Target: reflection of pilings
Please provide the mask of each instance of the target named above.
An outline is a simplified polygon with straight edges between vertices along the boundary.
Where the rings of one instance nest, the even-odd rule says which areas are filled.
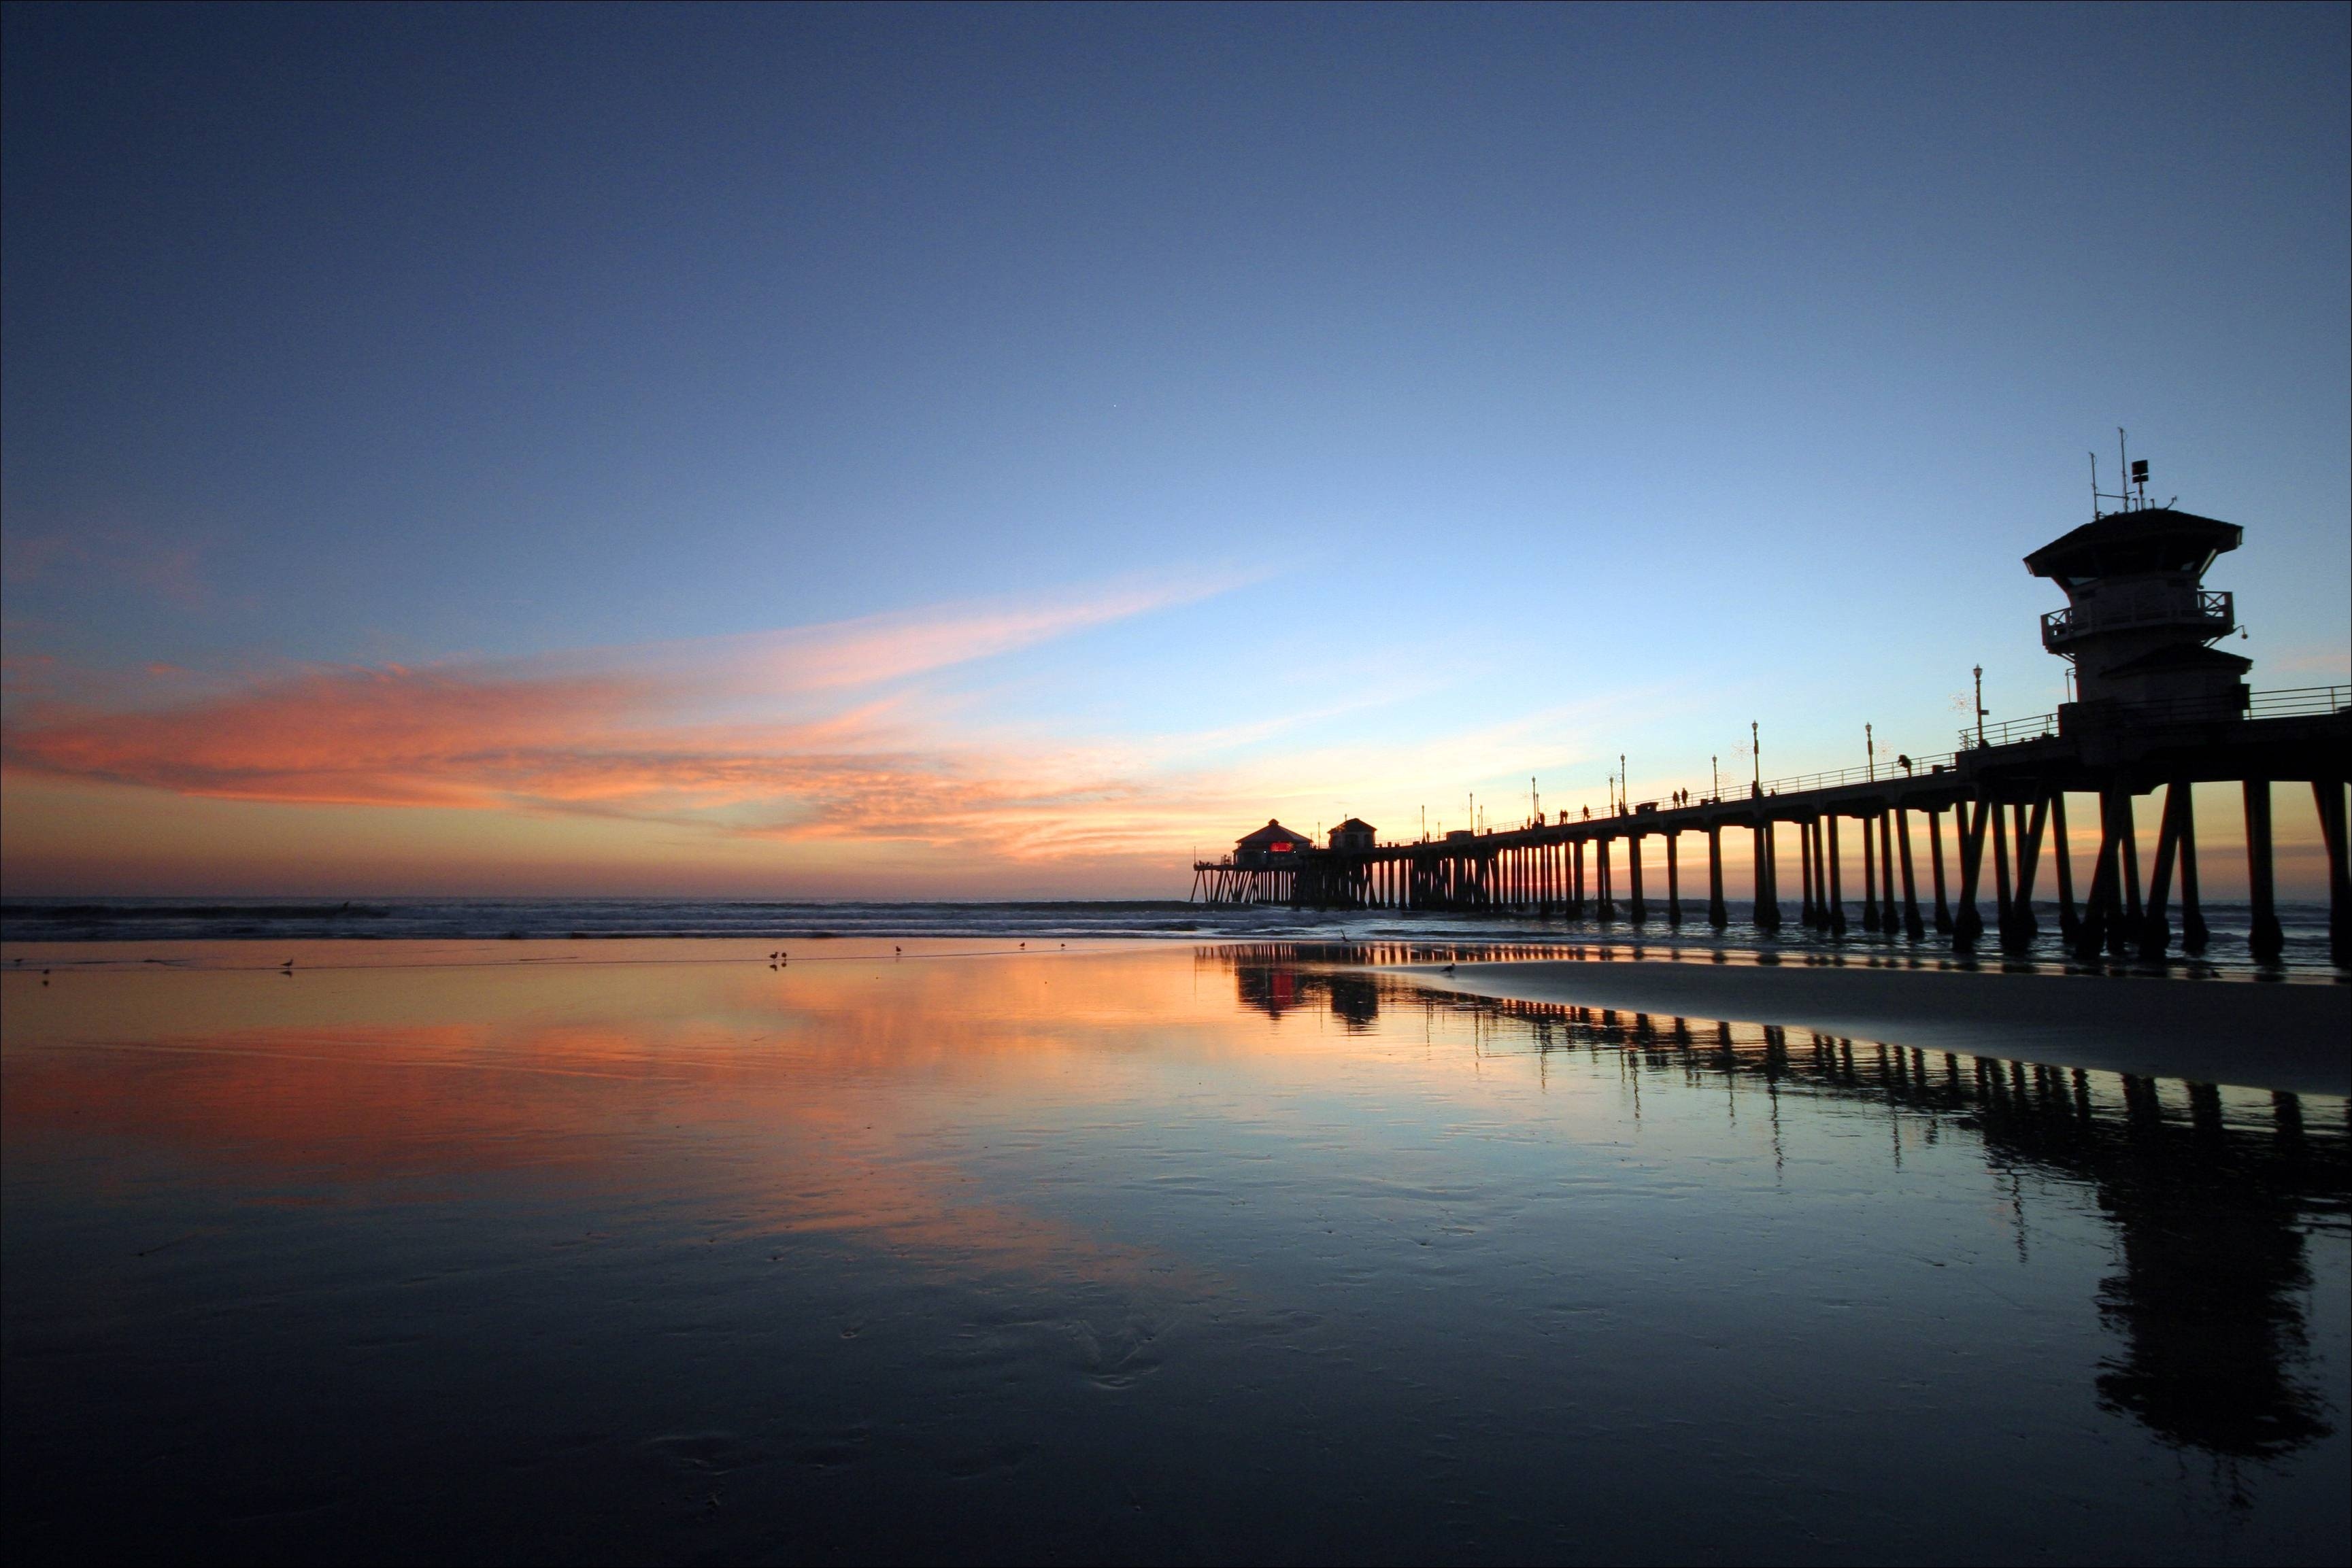
[[[2102,1404],[2144,1423],[2163,1440],[2227,1458],[2276,1458],[2329,1435],[2326,1406],[2304,1375],[2305,1226],[2312,1214],[2340,1212],[2352,1186],[2346,1126],[2313,1130],[2296,1096],[2272,1095],[2266,1114],[2212,1088],[1889,1046],[1806,1031],[1795,1050],[1780,1029],[1431,991],[1401,976],[1315,972],[1318,957],[1339,963],[1422,962],[1495,955],[1486,945],[1268,945],[1202,950],[1233,967],[1244,1002],[1278,1019],[1285,1009],[1320,1000],[1349,1028],[1367,1027],[1381,1009],[1416,1009],[1522,1026],[1533,1051],[1613,1049],[1646,1070],[1759,1080],[1773,1091],[1875,1103],[1928,1143],[1960,1130],[1981,1139],[1987,1157],[2000,1166],[2039,1167],[2095,1185],[2100,1207],[2117,1226],[2121,1268],[2099,1286],[2098,1309],[2122,1343],[2097,1375]],[[1574,955],[1582,949],[1566,944],[1528,950],[1528,956]],[[1505,1037],[1483,1031],[1479,1049],[1494,1051]]]

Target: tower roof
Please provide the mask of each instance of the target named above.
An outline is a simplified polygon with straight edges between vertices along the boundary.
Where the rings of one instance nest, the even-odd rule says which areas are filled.
[[[2216,555],[2239,548],[2243,529],[2236,525],[2167,507],[2107,514],[2073,530],[2023,558],[2030,573],[2065,583],[2145,571],[2203,571]]]

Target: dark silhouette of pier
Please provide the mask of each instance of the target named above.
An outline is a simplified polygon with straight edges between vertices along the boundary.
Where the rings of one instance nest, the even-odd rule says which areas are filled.
[[[1835,937],[1850,929],[1848,878],[1858,872],[1860,930],[1917,944],[1932,931],[1963,952],[1983,941],[1988,894],[1999,946],[2021,952],[2040,934],[2032,900],[2046,873],[2053,883],[2063,942],[2080,956],[2160,958],[2176,940],[2191,956],[2206,948],[2192,785],[2235,782],[2243,792],[2253,957],[2275,964],[2284,947],[2273,884],[2273,790],[2281,784],[2312,789],[2326,852],[2332,959],[2352,967],[2352,886],[2347,886],[2346,784],[2352,781],[2352,685],[2252,693],[2242,680],[2252,663],[2210,645],[2236,630],[2233,596],[2203,588],[2203,572],[2243,537],[2240,527],[2120,494],[2112,510],[2024,558],[2028,570],[2063,589],[2070,604],[2042,618],[2042,645],[2074,664],[2076,698],[2046,716],[1987,727],[1982,706],[1950,754],[1778,780],[1683,801],[1617,801],[1608,816],[1546,821],[1538,811],[1520,827],[1381,844],[1370,826],[1351,818],[1321,847],[1270,821],[1223,861],[1196,862],[1192,897],[1216,903],[1272,903],[1327,908],[1483,911],[1602,921],[1729,924],[1722,840],[1727,829],[1749,839],[1753,924],[1776,932],[1788,915]],[[2078,879],[2067,832],[2066,796],[2095,797],[2100,844]],[[2131,802],[2160,790],[2159,829],[2144,863]],[[1664,897],[1645,880],[1644,841],[1664,843]],[[1689,840],[1704,853],[1704,884],[1685,894],[1682,853]],[[1784,828],[1795,837],[1796,886],[1780,887]]]

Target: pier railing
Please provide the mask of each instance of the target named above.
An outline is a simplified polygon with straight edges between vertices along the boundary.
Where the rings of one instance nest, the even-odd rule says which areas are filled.
[[[1790,794],[1885,781],[1896,781],[1951,770],[1956,754],[1947,753],[1936,757],[1911,758],[1909,769],[1898,763],[1885,763],[1790,776],[1764,781],[1757,788],[1766,796]]]
[[[2248,711],[2249,716],[2270,717],[2323,716],[2352,707],[2352,685],[2334,685],[2252,693]]]
[[[1963,727],[1958,731],[1959,749],[1968,750],[1982,746],[1999,746],[2056,737],[2060,734],[2059,716],[2055,711],[1985,727],[1980,737],[1975,727]]]

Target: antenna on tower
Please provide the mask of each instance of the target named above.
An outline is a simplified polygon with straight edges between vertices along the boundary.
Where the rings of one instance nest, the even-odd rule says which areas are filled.
[[[2150,476],[2148,460],[2132,460],[2128,458],[2127,434],[2124,427],[2117,427],[2119,467],[2118,490],[2111,493],[2100,490],[2097,476],[2097,458],[2095,451],[2089,454],[2094,503],[2094,518],[2105,515],[2099,510],[2101,503],[2107,500],[2116,501],[2118,512],[2128,512],[2147,508],[2147,485]]]

